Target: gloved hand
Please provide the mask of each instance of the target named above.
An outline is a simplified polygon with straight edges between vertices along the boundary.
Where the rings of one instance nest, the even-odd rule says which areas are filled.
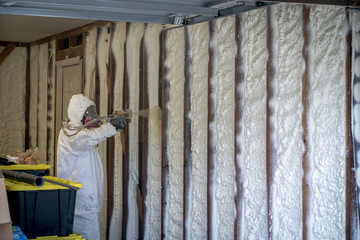
[[[127,123],[127,119],[124,117],[118,116],[114,118],[109,121],[116,129],[118,131],[123,129]]]

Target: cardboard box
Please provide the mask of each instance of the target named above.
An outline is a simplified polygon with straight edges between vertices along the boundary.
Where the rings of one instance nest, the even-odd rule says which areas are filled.
[[[6,189],[5,188],[4,177],[2,171],[0,171],[0,233],[1,239],[7,240],[11,240],[13,239],[12,234],[12,226],[11,228],[12,223],[10,217],[8,202]]]

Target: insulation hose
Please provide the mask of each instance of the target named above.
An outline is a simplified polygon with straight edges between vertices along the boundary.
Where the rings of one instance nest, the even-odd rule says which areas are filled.
[[[32,184],[35,186],[40,187],[44,185],[44,179],[41,177],[26,173],[7,170],[2,170],[3,173],[5,177],[9,178],[14,179],[17,181],[23,182],[27,183]]]

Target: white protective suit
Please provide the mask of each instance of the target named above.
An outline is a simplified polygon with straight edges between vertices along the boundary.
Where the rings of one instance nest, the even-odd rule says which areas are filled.
[[[81,234],[85,238],[91,240],[96,240],[100,239],[99,222],[98,218],[101,211],[104,185],[104,180],[102,162],[97,147],[99,143],[116,134],[117,132],[115,127],[109,123],[104,123],[100,127],[89,129],[85,128],[73,136],[67,137],[61,129],[58,140],[57,157],[57,177],[82,183],[84,187],[77,191],[73,229],[75,233]],[[81,94],[72,96],[68,108],[69,126],[82,126],[81,121],[86,110],[91,105],[95,105],[93,102]],[[73,132],[67,131],[71,134]]]

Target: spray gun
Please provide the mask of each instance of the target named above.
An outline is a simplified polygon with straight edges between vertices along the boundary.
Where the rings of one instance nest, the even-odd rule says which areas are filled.
[[[130,109],[128,109],[124,111],[120,110],[118,110],[113,112],[113,116],[120,116],[125,117],[128,121],[128,123],[130,123],[132,119],[132,110]]]
[[[92,120],[88,121],[83,125],[79,126],[71,126],[68,124],[70,120],[66,119],[62,122],[62,129],[65,135],[69,136],[73,136],[85,128],[90,128],[94,126],[94,125],[99,126],[103,121],[106,122],[110,122],[112,119],[120,117],[124,117],[127,121],[127,123],[130,123],[132,119],[132,110],[128,109],[124,111],[120,110],[114,111],[113,114],[98,117],[94,117]]]

